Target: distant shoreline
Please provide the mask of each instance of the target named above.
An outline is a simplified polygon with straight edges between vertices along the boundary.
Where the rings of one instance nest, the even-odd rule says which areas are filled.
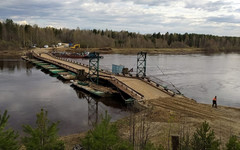
[[[136,54],[141,51],[147,52],[149,54],[189,54],[204,53],[204,50],[200,48],[111,48],[107,49],[101,48],[97,48],[83,49],[85,48],[78,49],[62,48],[56,48],[53,50],[62,51],[80,52],[83,51],[98,52],[101,54]],[[31,49],[27,50],[26,49],[22,50],[18,49],[20,50],[0,50],[0,56],[10,56],[14,57],[20,56],[27,52],[28,51],[33,50],[35,49]],[[48,49],[51,50],[51,48]]]
[[[141,51],[147,52],[149,54],[162,54],[177,55],[196,54],[208,54],[227,53],[240,53],[237,51],[226,51],[228,52],[222,51],[217,51],[209,52],[201,48],[91,48],[85,49],[87,48],[74,49],[59,47],[61,48],[50,48],[44,49],[46,48],[41,48],[41,50],[53,51],[58,51],[77,52],[81,52],[85,51],[94,52],[98,52],[101,54],[118,54],[131,55],[136,54]],[[0,50],[0,58],[18,58],[23,55],[27,52],[35,49],[17,49],[19,50],[14,49],[12,50]]]

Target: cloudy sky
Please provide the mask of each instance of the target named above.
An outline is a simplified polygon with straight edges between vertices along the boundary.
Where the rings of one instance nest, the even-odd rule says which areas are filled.
[[[159,32],[164,33],[168,32],[173,33],[194,33],[211,34],[223,36],[240,36],[240,0],[156,0],[0,0],[0,20],[4,20],[7,18],[13,19],[14,22],[32,24],[30,25],[37,24],[42,27],[49,26],[60,28],[64,27],[74,29],[78,27],[81,29],[109,29],[118,31],[127,30],[132,32],[149,33]]]

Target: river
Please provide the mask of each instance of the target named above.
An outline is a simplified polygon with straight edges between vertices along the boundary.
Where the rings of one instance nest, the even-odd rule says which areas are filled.
[[[111,99],[101,99],[93,97],[71,87],[69,83],[64,83],[56,78],[52,77],[33,66],[19,59],[9,59],[5,58],[0,60],[0,109],[2,113],[6,108],[10,115],[9,126],[21,133],[21,125],[26,124],[34,125],[36,120],[36,114],[43,108],[48,111],[50,121],[59,121],[60,135],[65,135],[85,131],[90,128],[91,124],[96,121],[98,115],[107,111],[111,116],[113,121],[128,115],[129,113],[121,100],[117,98]],[[202,103],[210,104],[214,95],[218,96],[218,104],[221,105],[240,107],[239,95],[240,91],[240,81],[239,77],[240,73],[240,55],[234,53],[230,54],[223,54],[205,55],[201,54],[181,55],[147,55],[147,75],[166,81],[169,85],[173,85],[186,96]],[[111,54],[103,55],[105,59],[100,59],[100,67],[111,70],[112,64],[123,65],[129,68],[133,68],[136,72],[137,62],[137,55],[132,55]],[[76,61],[88,63],[88,60],[77,59]]]

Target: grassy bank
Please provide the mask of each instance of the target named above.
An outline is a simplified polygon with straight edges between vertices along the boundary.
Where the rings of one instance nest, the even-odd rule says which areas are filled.
[[[101,54],[136,54],[141,51],[147,52],[149,54],[171,54],[175,55],[182,54],[193,54],[206,53],[207,51],[203,49],[199,48],[91,48],[87,49],[83,48],[78,49],[74,49],[59,47],[61,48],[48,48],[49,51],[55,50],[56,51],[78,52],[88,51],[91,52],[98,52]],[[17,49],[19,50],[0,50],[0,57],[18,57],[31,50],[32,49],[27,50],[25,49],[21,49],[23,50]],[[222,51],[211,51],[213,52],[208,52],[211,53],[218,53]],[[40,49],[43,50],[44,50],[44,48]],[[235,52],[239,52],[237,51],[232,51]]]
[[[154,48],[129,48],[119,49],[115,48],[109,53],[126,54],[135,54],[141,51],[147,52],[149,54],[184,54],[199,53],[203,52],[203,50],[199,48],[156,48],[158,49]]]
[[[199,53],[203,53],[204,51],[203,49],[199,48],[98,48],[82,49],[84,48],[78,49],[60,48],[54,50],[58,50],[61,51],[78,52],[87,51],[94,52],[98,52],[101,54],[136,54],[141,51],[147,52],[149,54],[188,54]]]
[[[149,108],[125,118],[119,120],[115,122],[119,130],[120,135],[123,139],[128,140],[130,135],[131,135],[130,130],[132,127],[129,122],[131,117],[135,117],[135,121],[136,137],[139,132],[139,128],[143,122],[142,123],[142,119],[148,130],[144,133],[147,134],[149,139],[154,145],[162,144],[167,150],[171,143],[171,135],[179,135],[180,137],[187,134],[191,135],[195,132],[196,128],[200,126],[202,122],[207,121],[211,127],[214,131],[217,139],[221,141],[221,147],[223,148],[231,135],[238,135],[240,131],[240,119],[238,116],[240,112],[240,109],[236,108],[229,107],[223,106],[218,106],[218,108],[212,108],[211,105],[198,103],[196,101],[183,97],[177,96],[177,97],[157,99],[153,100],[146,101],[144,105]],[[83,138],[85,133],[77,134],[61,137],[61,139],[65,142],[67,149],[71,149],[75,145],[81,143],[80,139]]]
[[[0,58],[21,58],[19,57],[23,55],[23,54],[27,52],[27,50],[0,50]]]

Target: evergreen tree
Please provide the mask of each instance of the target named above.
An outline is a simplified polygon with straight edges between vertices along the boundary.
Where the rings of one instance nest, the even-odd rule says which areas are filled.
[[[110,124],[111,117],[106,113],[103,119],[103,117],[102,116],[102,121],[98,124],[97,124],[93,130],[90,130],[86,136],[82,141],[82,145],[88,150],[125,150],[132,149],[132,148],[128,142],[124,141],[121,140],[118,135],[117,127],[114,125]]]
[[[239,142],[236,136],[231,136],[229,139],[228,143],[226,144],[227,150],[240,150],[240,140]]]
[[[59,122],[50,124],[50,122],[47,117],[47,111],[45,111],[42,109],[41,108],[41,112],[36,115],[37,117],[37,122],[36,120],[37,128],[35,128],[35,129],[28,125],[24,125],[23,127],[23,131],[29,136],[24,137],[22,140],[27,150],[63,150],[64,148],[64,144],[62,141],[58,140],[58,136],[57,135],[58,129],[57,127]]]
[[[219,150],[220,143],[218,139],[217,141],[215,138],[215,134],[213,130],[210,130],[211,128],[207,122],[206,121],[202,123],[201,127],[196,129],[196,131],[193,136],[192,143],[192,145],[193,149],[204,150]]]
[[[8,118],[9,120],[9,115],[7,115],[7,112],[6,109],[3,115],[0,114],[0,150],[15,150],[19,149],[19,145],[17,141],[18,134],[13,131],[12,129],[8,129],[6,130],[5,128],[7,124]]]

